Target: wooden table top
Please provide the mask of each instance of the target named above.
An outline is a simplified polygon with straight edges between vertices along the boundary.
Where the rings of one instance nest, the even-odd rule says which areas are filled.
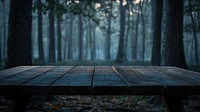
[[[20,66],[0,71],[0,94],[3,95],[191,95],[200,95],[200,73],[187,70],[175,67],[153,66]]]

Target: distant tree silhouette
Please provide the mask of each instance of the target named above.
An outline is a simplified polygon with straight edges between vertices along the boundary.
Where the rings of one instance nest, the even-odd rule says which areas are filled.
[[[82,61],[83,59],[83,23],[82,19],[83,19],[82,15],[79,15],[78,22],[78,29],[79,27],[78,31],[79,29],[78,40],[78,44],[79,46],[78,45],[79,50],[78,59]]]
[[[116,60],[117,63],[122,63],[124,60],[124,40],[125,26],[125,6],[123,6],[123,0],[120,0],[120,35],[119,39],[118,52]]]
[[[39,0],[37,1],[38,5],[37,3],[38,15],[38,46],[39,56],[39,60],[42,62],[44,62],[44,55],[43,40],[43,30],[42,25],[43,27],[42,22],[43,24],[42,11],[42,4],[41,0]]]
[[[49,11],[50,9],[49,14],[49,62],[54,63],[55,61],[55,24],[54,26],[55,22],[54,12],[55,6],[55,1],[53,0],[48,0],[49,4]]]

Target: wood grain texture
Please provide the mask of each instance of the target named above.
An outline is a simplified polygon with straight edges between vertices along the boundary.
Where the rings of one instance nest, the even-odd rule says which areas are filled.
[[[159,67],[154,67],[148,66],[150,67],[132,67],[132,69],[142,73],[153,80],[154,80],[159,83],[163,85],[164,87],[164,93],[162,94],[167,95],[180,95],[178,94],[184,95],[191,94],[192,89],[192,85],[190,83],[180,79],[180,78],[175,77],[167,74],[168,73],[158,71]]]
[[[154,80],[153,80],[140,72],[139,72],[135,70],[131,68],[133,67],[127,66],[122,66],[118,67],[115,67],[116,69],[121,75],[124,79],[128,85],[129,86],[130,94],[139,95],[158,95],[163,94],[164,90],[164,86],[156,81]]]
[[[21,72],[17,74],[13,75],[9,77],[7,77],[0,81],[0,94],[6,93],[7,94],[19,94],[19,89],[20,85],[25,83],[42,74],[54,68],[56,68],[56,66],[43,66],[35,68],[22,72]]]
[[[73,66],[60,66],[58,67],[53,69],[48,71],[49,72],[46,72],[41,75],[40,75],[37,77],[21,85],[20,86],[20,93],[27,94],[51,94],[50,92],[50,88],[51,84],[55,82],[57,80],[64,74],[68,72],[69,70],[73,68]]]
[[[192,85],[191,89],[192,87],[192,93],[196,95],[200,94],[200,73],[191,71],[184,69],[176,67],[161,67],[163,72],[165,72],[176,77],[182,78],[181,79],[186,81],[190,83]]]
[[[200,94],[200,73],[194,72],[187,70],[175,67],[141,66],[138,67],[134,66],[118,66],[114,67],[108,66],[78,66],[74,67],[70,66],[20,66],[22,67],[17,67],[0,71],[0,94],[13,95],[32,95],[47,95],[45,94],[52,95],[50,94],[59,95],[181,95],[183,96],[191,94],[198,95]]]
[[[77,66],[64,75],[54,83],[51,86],[51,90],[53,94],[61,94],[76,95],[91,94],[92,90],[91,86],[94,69],[94,66]]]
[[[111,66],[95,66],[95,70],[93,80],[93,85],[92,83],[93,89],[93,94],[98,94],[96,95],[100,94],[109,95],[109,94],[120,95],[127,94],[128,92],[128,88],[126,84],[118,75],[112,68]]]
[[[23,72],[27,70],[29,70],[40,66],[17,66],[19,67],[15,67],[13,68],[7,69],[0,71],[0,81],[5,78],[18,73]]]

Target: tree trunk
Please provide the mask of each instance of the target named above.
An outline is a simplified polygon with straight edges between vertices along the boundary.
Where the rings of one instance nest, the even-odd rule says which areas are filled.
[[[94,25],[92,25],[92,34],[93,46],[92,45],[93,50],[92,53],[93,51],[92,59],[95,60],[96,58],[96,26],[93,22]]]
[[[83,58],[83,28],[82,15],[79,15],[78,25],[79,31],[79,33],[78,38],[79,36],[78,41],[78,46],[79,44],[78,48],[79,46],[79,51],[78,58],[81,62]]]
[[[105,43],[105,58],[106,60],[110,60],[111,59],[110,50],[111,44],[110,46],[111,34],[111,26],[112,12],[112,0],[111,0],[109,4],[110,10],[109,14],[107,18],[108,24],[107,35],[105,41],[106,45]]]
[[[3,60],[6,60],[6,51],[7,47],[6,49],[7,43],[7,38],[6,31],[7,33],[6,26],[6,9],[5,5],[6,7],[5,0],[0,1],[2,2],[2,9],[3,15],[2,16],[3,22],[2,26],[3,24],[3,33],[2,31],[3,35],[3,47],[2,54],[3,58],[2,56]]]
[[[200,11],[199,13],[198,11],[197,16],[198,27],[200,27]]]
[[[62,61],[62,45],[61,41],[62,37],[61,32],[61,15],[58,14],[57,17],[57,38],[58,42],[57,47],[58,55],[57,53],[58,57],[58,61]],[[58,5],[61,3],[59,2],[61,1],[57,0]]]
[[[2,30],[0,28],[0,67],[2,63]],[[2,25],[1,21],[2,22],[0,17],[0,25],[1,23]]]
[[[135,36],[134,38],[135,34],[134,29],[135,23],[134,25],[135,21],[134,18],[134,14],[132,15],[131,26],[131,34],[130,38],[131,36],[130,41],[131,49],[130,50],[131,54],[131,58],[134,59],[135,59],[136,54],[135,53],[135,44],[134,46],[135,42]],[[134,13],[133,10],[134,10],[134,6],[132,4],[131,7],[132,13]]]
[[[135,26],[136,24],[135,29],[135,35],[133,40],[134,40],[133,44],[134,42],[134,48],[132,54],[133,52],[132,56],[133,60],[137,60],[137,48],[138,44],[137,46],[138,42],[137,43],[138,39],[138,31],[140,19],[140,15],[141,14],[137,13],[136,23]],[[141,3],[142,2],[138,3],[141,4]]]
[[[89,38],[90,52],[90,54],[91,60],[95,60],[96,56],[96,52],[95,54],[96,50],[95,52],[96,48],[95,34],[95,25],[92,25],[92,23],[90,19],[88,20],[89,24],[89,27],[88,25],[89,31],[88,29],[89,33],[88,31]]]
[[[73,28],[73,21],[74,17],[73,14],[70,14],[70,21],[69,26],[69,30],[68,34],[69,32],[68,41],[68,59],[72,59],[73,58],[73,54],[72,50],[73,52],[72,42]]]
[[[32,0],[11,0],[10,5],[9,22],[9,26],[8,45],[8,50],[7,55],[8,53],[8,59],[7,68],[13,67],[21,65],[31,65],[32,63],[31,56],[32,58],[31,47],[31,41],[32,17]]]
[[[85,50],[84,48],[85,52],[85,59],[87,60],[91,60],[91,50],[90,52],[91,48],[90,50],[91,46],[90,44],[91,44],[90,40],[91,42],[90,33],[90,28],[88,27],[90,27],[89,23],[90,25],[89,20],[88,18],[84,18],[85,28],[85,41],[86,39],[85,46]]]
[[[88,31],[89,39],[89,44],[90,46],[89,45],[90,51],[90,57],[92,61],[93,59],[93,45],[92,32],[92,27],[90,18],[88,18],[88,25],[89,31],[88,29],[89,33]]]
[[[143,1],[140,6],[141,13],[142,27],[142,57],[141,55],[142,59],[142,62],[144,62],[145,58],[145,39],[146,35],[145,30],[146,29],[145,26],[145,21],[143,11],[144,0]]]
[[[187,67],[185,60],[184,52],[183,47],[183,0],[164,0],[163,11],[163,30],[162,49],[162,60],[161,64],[167,66],[175,66],[184,68],[188,68]]]
[[[68,59],[68,45],[69,37],[69,33],[65,33],[65,38],[63,38],[64,43],[63,48],[64,48],[63,51],[63,57],[65,61]],[[69,20],[68,14],[66,14],[65,17],[65,25],[66,29],[65,27],[65,32],[69,32],[69,27],[70,29],[69,24],[68,20]]]
[[[89,55],[89,27],[88,23],[87,18],[84,19],[86,32],[85,35],[85,41],[86,39],[85,46],[85,60],[87,60],[89,56],[88,53]]]
[[[127,29],[125,37],[125,43],[124,46],[125,44],[124,49],[124,59],[127,60],[128,60],[127,54],[128,42],[129,35],[130,27],[130,8],[129,4],[130,4],[128,0],[126,7],[128,11],[128,15],[127,19],[128,17],[127,24],[128,22],[127,27]]]
[[[163,0],[154,0],[150,1],[152,2],[152,28],[153,44],[152,53],[151,64],[154,65],[158,65],[156,66],[160,65],[161,59],[160,53],[161,47],[161,33],[162,29],[161,31],[162,27],[162,12],[163,4]]]
[[[0,67],[2,63],[2,36],[3,38],[2,33],[2,29],[0,29]],[[2,15],[0,15],[0,28],[3,23],[2,19]],[[1,8],[3,10],[1,7],[0,12],[1,14]],[[2,1],[1,0],[1,2],[2,2]],[[2,4],[3,6],[3,3]]]
[[[61,50],[62,52],[61,45],[62,47],[61,41],[62,37],[61,36],[61,20],[59,16],[57,19],[57,33],[58,45],[57,43],[58,47],[57,45],[58,57],[58,61],[62,61],[62,53]]]
[[[193,55],[194,57],[194,51],[193,53],[194,49],[194,39],[192,39],[191,42],[190,55],[190,62],[193,63],[194,61]],[[190,35],[191,35],[191,34],[190,33]]]
[[[191,0],[188,0],[189,4],[189,9],[191,18],[193,31],[193,35],[195,48],[194,50],[195,50],[194,54],[195,52],[195,61],[197,65],[199,61],[198,52],[198,41],[197,37],[196,28],[195,21],[192,13],[193,11],[192,12],[192,7]]]
[[[120,35],[119,39],[118,52],[116,60],[117,63],[122,63],[124,59],[124,50],[123,52],[124,48],[124,38],[125,24],[125,7],[123,5],[123,0],[120,0]]]
[[[43,64],[44,60],[44,56],[43,43],[43,28],[41,27],[43,27],[42,23],[43,25],[42,11],[42,5],[41,0],[38,0],[38,47],[39,55],[39,59]]]
[[[191,50],[190,51],[191,45],[191,40],[187,41],[187,43],[185,44],[186,48],[185,46],[186,50],[185,52],[186,56],[186,60],[189,62],[190,62]],[[190,38],[190,33],[188,31],[185,36],[188,38]],[[191,61],[191,63],[192,63],[192,62]]]
[[[54,19],[54,10],[55,6],[54,5],[54,1],[53,0],[49,0],[49,6],[50,10],[49,15],[49,62],[51,63],[55,62],[55,34],[54,29],[55,31],[54,27],[55,29],[54,22],[55,22]]]

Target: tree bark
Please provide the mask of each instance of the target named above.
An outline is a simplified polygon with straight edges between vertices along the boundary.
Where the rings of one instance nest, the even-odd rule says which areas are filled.
[[[72,42],[73,28],[73,21],[74,17],[73,14],[70,14],[70,21],[69,26],[69,30],[68,34],[69,32],[68,43],[68,59],[72,59],[73,58],[73,54],[72,50],[73,52]]]
[[[130,41],[131,49],[130,50],[131,54],[131,58],[134,59],[135,59],[136,54],[134,53],[136,52],[135,45],[135,36],[134,27],[137,26],[133,23],[135,23],[134,16],[134,14],[132,16],[131,25],[132,29],[131,27],[131,36]],[[132,13],[135,13],[132,11],[134,10],[134,6],[132,4],[131,7]]]
[[[38,5],[37,3],[38,7],[38,47],[39,55],[39,59],[43,64],[44,60],[44,56],[43,41],[43,28],[41,27],[43,27],[42,23],[43,25],[42,11],[42,4],[41,0],[38,0]]]
[[[134,43],[134,48],[132,52],[133,53],[132,56],[133,60],[137,60],[137,52],[138,46],[137,48],[138,44],[138,32],[140,19],[140,15],[138,12],[137,15],[135,27],[135,35],[133,41],[134,39],[133,45]],[[140,3],[138,4],[141,4],[141,0]]]
[[[64,46],[63,52],[63,56],[64,60],[67,60],[68,58],[68,45],[69,37],[69,33],[65,33],[65,38],[63,38],[64,40],[63,39],[64,43],[64,45],[63,48]],[[67,13],[65,16],[65,25],[66,29],[65,27],[65,32],[69,32],[70,27],[69,26],[69,20],[70,16],[69,18]]]
[[[196,28],[195,21],[192,13],[193,11],[192,12],[192,7],[191,0],[188,0],[189,6],[189,10],[192,24],[193,31],[193,35],[195,48],[194,50],[195,50],[194,54],[195,52],[194,56],[195,54],[195,61],[197,65],[199,62],[198,49],[198,41],[197,37]]]
[[[61,32],[61,16],[59,13],[57,16],[57,41],[58,39],[57,47],[58,55],[57,53],[58,59],[58,61],[62,61],[62,45],[61,41],[62,37]],[[61,1],[57,0],[58,5],[61,3],[59,2]]]
[[[0,29],[0,67],[2,63],[2,29]],[[2,19],[2,15],[0,15],[1,19],[0,17],[0,28],[3,23]],[[0,12],[1,12],[1,9],[2,9],[3,10],[3,8],[2,8],[1,7]],[[1,0],[1,2],[2,2],[2,1]],[[2,4],[3,6],[3,3]]]
[[[110,10],[110,11],[107,18],[108,24],[108,28],[106,34],[107,32],[107,35],[105,41],[106,45],[105,43],[105,58],[106,60],[110,60],[111,58],[110,52],[111,42],[110,44],[111,36],[111,26],[112,12],[112,0],[111,0],[109,4]]]
[[[185,60],[185,57],[183,47],[183,0],[164,0],[163,11],[163,30],[162,49],[162,65],[169,66],[175,66],[184,68],[188,68],[187,67]]]
[[[88,18],[88,31],[89,41],[90,55],[91,60],[93,60],[93,45],[92,32],[92,27],[90,18]]]
[[[49,6],[50,10],[49,15],[49,62],[51,63],[55,62],[55,31],[54,33],[55,29],[54,22],[55,22],[54,15],[54,8],[55,8],[54,4],[54,0],[49,0]]]
[[[191,42],[190,55],[190,61],[191,63],[195,63],[193,56],[194,56],[194,39],[192,39]],[[190,35],[191,35],[191,34],[190,33]]]
[[[200,11],[199,13],[198,11],[197,16],[198,27],[200,27]]]
[[[85,42],[86,40],[85,44],[85,48],[84,46],[85,50],[84,48],[85,52],[85,60],[87,60],[89,56],[89,24],[87,20],[87,18],[84,18],[85,27],[86,31],[85,36]]]
[[[163,0],[153,0],[151,1],[152,3],[152,28],[153,44],[152,53],[151,64],[154,65],[159,66],[161,61],[161,55],[160,57],[161,53],[160,51],[161,49],[161,40],[162,24],[162,12],[163,4]]]
[[[21,65],[31,65],[32,63],[31,56],[32,58],[31,47],[31,41],[32,17],[32,0],[11,0],[10,5],[9,22],[9,26],[8,45],[8,53],[7,51],[8,57],[7,68],[13,67]]]
[[[79,47],[78,45],[79,49],[78,59],[81,61],[83,60],[83,28],[82,15],[79,15],[78,25],[79,31],[79,33],[78,38],[79,36],[78,41]]]
[[[119,39],[118,52],[116,60],[117,63],[122,63],[124,59],[124,39],[125,25],[125,7],[123,5],[123,0],[120,0],[120,35]]]
[[[96,58],[96,26],[93,22],[94,25],[92,25],[92,34],[93,44],[92,48],[93,46],[93,50],[92,53],[93,51],[92,59],[95,60]]]
[[[142,62],[144,62],[145,58],[145,39],[146,35],[145,30],[146,29],[145,26],[145,21],[143,11],[144,0],[143,1],[140,5],[141,14],[142,28],[142,57],[141,55],[142,59]]]
[[[57,43],[58,47],[57,45],[58,57],[58,61],[62,61],[62,52],[61,45],[62,47],[61,38],[62,40],[61,31],[61,20],[59,16],[57,19],[57,33],[58,45]]]
[[[3,28],[2,32],[3,36],[3,40],[2,43],[3,41],[2,54],[2,59],[5,60],[6,60],[6,51],[7,47],[6,49],[7,43],[7,38],[6,31],[7,33],[6,24],[6,7],[4,6],[6,6],[5,2],[7,2],[5,0],[1,0],[2,4],[2,11],[3,13],[2,18],[3,22],[2,20],[3,24],[2,23],[3,27],[2,30]]]
[[[130,3],[131,2],[127,1],[126,8],[128,12],[128,14],[127,19],[128,17],[127,24],[128,22],[127,27],[127,29],[125,37],[125,43],[124,46],[125,44],[124,49],[124,59],[127,60],[128,60],[127,54],[128,42],[129,35],[130,27]]]
[[[0,28],[0,67],[2,63],[2,30]],[[0,25],[2,24],[1,17],[0,19]],[[0,27],[1,27],[2,26],[0,26]]]

